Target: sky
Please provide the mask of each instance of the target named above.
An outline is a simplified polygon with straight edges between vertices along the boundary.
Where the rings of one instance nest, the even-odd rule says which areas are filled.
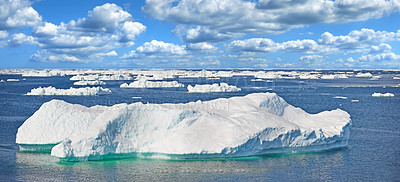
[[[116,1],[94,0],[0,0],[0,68],[87,68],[177,69],[182,68],[240,68],[263,69],[285,68],[326,69],[400,69],[400,0],[225,0],[122,0]]]

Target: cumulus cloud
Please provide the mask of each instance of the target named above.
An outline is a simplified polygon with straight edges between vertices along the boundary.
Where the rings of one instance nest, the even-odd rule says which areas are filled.
[[[196,52],[205,52],[214,51],[218,48],[215,47],[211,44],[203,42],[199,43],[190,43],[187,47],[188,50]]]
[[[1,30],[0,31],[0,40],[3,39],[4,39],[8,38],[9,34],[7,31]]]
[[[143,8],[143,10],[157,19],[171,22],[180,26],[176,32],[185,42],[218,42],[223,41],[247,34],[256,34],[260,35],[269,34],[277,34],[285,32],[291,29],[317,23],[340,23],[366,20],[372,18],[378,18],[382,16],[400,11],[400,1],[384,1],[358,0],[354,1],[340,0],[335,1],[315,0],[304,0],[300,1],[292,0],[261,0],[257,1],[233,0],[146,0],[146,4]],[[208,35],[219,35],[217,36],[206,36]]]
[[[355,30],[351,31],[348,35],[343,35],[335,36],[328,32],[323,33],[318,41],[321,44],[327,45],[331,45],[342,49],[349,49],[362,48],[375,44],[391,41],[393,41],[399,38],[400,38],[400,32],[394,33],[396,32],[377,31],[370,29],[362,29],[360,30]]]
[[[49,22],[43,22],[39,25],[34,27],[32,35],[36,38],[38,46],[43,50],[39,50],[36,54],[31,56],[31,60],[38,61],[42,58],[44,62],[68,61],[75,62],[79,61],[83,62],[96,61],[101,57],[115,56],[118,55],[113,49],[123,47],[128,47],[134,45],[135,38],[147,29],[142,23],[132,21],[132,16],[117,5],[108,3],[101,6],[97,6],[91,11],[89,11],[87,17],[78,19],[77,21],[73,20],[66,24],[62,22],[58,26]],[[51,58],[50,56],[56,56],[59,55],[60,59]]]
[[[121,9],[122,8],[115,4],[106,3],[105,5],[95,7],[93,10],[88,12],[87,18],[81,18],[76,21],[73,20],[68,23],[68,27],[72,29],[77,29],[86,31],[99,32],[106,32],[113,33],[120,25],[123,22],[130,20],[133,17],[127,12]]]
[[[54,62],[52,63],[59,62],[82,62],[77,57],[68,55],[66,54],[58,54],[52,53],[46,50],[40,50],[34,54],[30,56],[30,58],[32,61],[41,62]]]
[[[39,16],[38,12],[31,7],[31,1],[23,0],[0,0],[0,30],[8,30],[18,28],[35,26],[37,23],[41,22],[42,18]]]
[[[189,52],[186,51],[186,46],[183,46],[170,43],[166,43],[162,41],[152,40],[151,42],[147,42],[140,46],[134,50],[133,50],[127,54],[124,55],[120,58],[127,59],[142,58],[146,57],[150,57],[165,56],[163,57],[172,56],[180,56],[185,55]]]
[[[34,37],[25,35],[26,34],[21,33],[17,33],[12,35],[8,42],[8,45],[14,47],[18,47],[18,46],[26,44],[31,45],[36,45],[37,43],[36,39]]]
[[[251,38],[253,39],[237,40],[233,41],[227,46],[232,50],[236,52],[258,52],[265,53],[281,51],[286,52],[298,52],[307,54],[322,53],[331,53],[337,51],[336,49],[328,46],[320,45],[313,40],[308,39],[288,41],[280,43],[275,43],[273,40],[265,38]]]

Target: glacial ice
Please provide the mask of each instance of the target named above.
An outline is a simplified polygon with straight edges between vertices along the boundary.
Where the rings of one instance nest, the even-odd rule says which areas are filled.
[[[124,83],[120,85],[120,88],[161,88],[178,87],[184,87],[184,84],[179,83],[176,81],[156,81],[156,82],[145,80],[147,79],[143,79],[141,80],[136,81],[129,83],[131,84]]]
[[[214,84],[210,84],[200,85],[196,84],[194,87],[190,85],[189,84],[187,88],[189,93],[202,93],[219,92],[236,92],[241,91],[241,89],[236,87],[236,86],[229,85],[226,83],[222,83],[218,84],[216,83]]]
[[[157,153],[178,156],[184,158],[233,157],[238,157],[260,155],[275,153],[285,153],[323,150],[346,146],[349,138],[350,114],[340,109],[313,114],[309,114],[301,109],[290,105],[274,93],[254,93],[242,97],[222,98],[204,102],[200,101],[183,104],[144,104],[140,102],[129,104],[118,104],[110,107],[100,106],[86,107],[57,100],[53,100],[42,105],[18,130],[16,144],[58,144],[51,149],[51,155],[68,160],[95,160],[109,154]]]
[[[82,86],[93,85],[91,86],[96,85],[105,85],[106,83],[102,81],[97,80],[93,81],[89,81],[81,80],[82,81],[74,82],[74,85],[78,85]]]
[[[394,97],[394,94],[392,93],[378,93],[374,92],[372,95],[372,97]]]
[[[68,89],[58,89],[54,87],[50,86],[48,87],[40,87],[32,89],[25,95],[58,95],[77,96],[91,96],[98,95],[111,94],[111,90],[107,89],[109,88],[95,87],[73,88],[71,87]]]

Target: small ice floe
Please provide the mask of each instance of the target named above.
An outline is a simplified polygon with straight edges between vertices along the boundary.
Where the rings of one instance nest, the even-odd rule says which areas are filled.
[[[377,80],[381,78],[383,76],[373,76],[369,79],[372,80]]]
[[[132,97],[132,99],[141,99],[143,97],[134,97],[136,96]]]
[[[378,93],[374,92],[372,95],[372,97],[394,97],[394,94],[392,93]]]
[[[17,82],[21,80],[17,79],[8,79],[5,81],[10,82]]]
[[[353,99],[355,100],[351,100],[351,102],[359,102],[359,100]]]
[[[140,81],[135,81],[129,84],[128,83],[124,83],[120,85],[120,88],[171,88],[184,87],[184,84],[180,83],[179,83],[176,81],[156,81],[156,82],[145,80],[138,80]]]
[[[220,80],[220,78],[218,77],[209,77],[205,79],[209,80]]]
[[[265,81],[262,79],[251,79],[251,81]]]
[[[336,96],[331,98],[338,99],[349,99],[347,97],[341,96]]]
[[[236,92],[241,91],[241,89],[236,87],[237,86],[229,85],[226,83],[222,83],[218,84],[216,83],[211,85],[210,84],[200,85],[196,84],[194,87],[190,85],[187,88],[189,93],[202,93],[219,92]]]
[[[0,80],[0,83],[4,83],[5,82],[2,78],[2,80]]]
[[[89,81],[81,80],[82,81],[74,82],[74,85],[84,86],[91,85],[105,85],[106,83],[102,81],[98,80],[93,81]]]
[[[98,95],[111,94],[111,90],[107,89],[109,88],[95,87],[76,88],[62,89],[58,89],[54,87],[50,86],[48,87],[40,87],[32,89],[25,95],[55,95],[74,96],[93,96]]]
[[[400,79],[400,77],[395,76],[395,77],[392,78],[394,79]]]

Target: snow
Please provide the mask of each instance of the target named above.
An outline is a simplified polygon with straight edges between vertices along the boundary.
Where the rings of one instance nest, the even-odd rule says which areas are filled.
[[[131,82],[130,84],[124,83],[120,85],[120,88],[161,88],[178,87],[184,87],[184,84],[179,83],[176,81],[159,81],[155,82],[146,80],[142,80]]]
[[[87,81],[81,80],[83,81],[74,82],[74,85],[86,86],[89,85],[105,85],[106,83],[102,81],[97,80],[93,81]]]
[[[236,92],[241,91],[241,89],[236,87],[236,86],[229,85],[226,83],[222,83],[218,84],[217,83],[210,85],[211,84],[200,85],[196,84],[194,87],[190,85],[189,84],[187,88],[189,93],[202,93],[219,92]]]
[[[385,94],[381,93],[376,93],[375,91],[372,95],[372,97],[394,97],[394,94],[390,93],[383,93]]]
[[[222,98],[204,102],[200,101],[181,104],[144,104],[139,102],[130,104],[119,104],[112,106],[94,106],[90,108],[57,100],[53,100],[42,105],[18,130],[16,142],[20,144],[58,144],[52,148],[51,155],[61,158],[85,160],[95,160],[104,155],[111,154],[136,153],[178,154],[185,158],[232,157],[237,157],[259,155],[274,153],[288,153],[302,151],[314,151],[346,146],[349,138],[350,114],[340,109],[313,114],[309,114],[301,109],[290,105],[274,93],[254,93],[242,97]]]
[[[42,87],[31,89],[32,90],[25,95],[58,95],[77,96],[90,96],[106,94],[111,94],[111,90],[107,89],[109,88],[95,87],[75,88],[70,87],[69,89],[58,89],[54,87],[50,86],[48,87]]]

